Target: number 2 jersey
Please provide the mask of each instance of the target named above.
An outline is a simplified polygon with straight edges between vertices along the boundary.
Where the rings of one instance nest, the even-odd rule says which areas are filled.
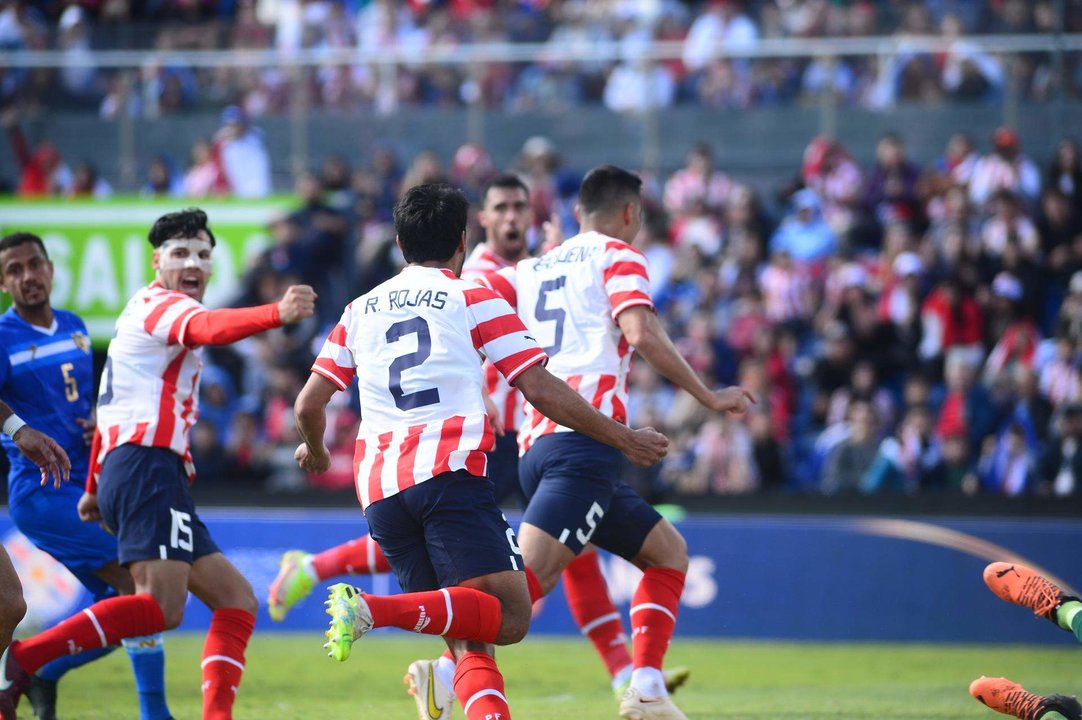
[[[490,289],[460,279],[448,270],[410,265],[399,274],[348,305],[338,325],[331,332],[312,369],[344,391],[357,377],[363,418],[359,428],[354,461],[358,497],[363,508],[442,473],[461,470],[484,477],[487,467],[486,452],[493,448],[495,436],[489,424],[482,394],[486,385],[480,355],[486,356],[509,383],[529,368],[547,359],[507,302]]]
[[[624,242],[596,232],[586,232],[569,239],[540,257],[522,260],[516,266],[488,276],[488,284],[514,306],[529,330],[550,357],[547,369],[561,379],[601,412],[619,422],[626,423],[627,383],[632,349],[615,321],[620,313],[633,306],[643,305],[652,308],[646,258],[641,252]],[[538,438],[551,433],[571,431],[545,416],[526,402],[525,419],[519,431],[519,451],[525,453]]]
[[[93,365],[90,342],[83,321],[73,313],[54,309],[54,322],[52,328],[41,328],[28,324],[12,308],[0,316],[0,396],[30,427],[48,434],[64,448],[72,463],[71,475],[72,481],[81,484],[86,476],[89,454],[78,419],[88,419],[92,416]],[[13,441],[5,433],[0,438],[12,466],[8,476],[9,502],[14,505],[23,496],[39,488],[40,474],[37,467],[17,450]]]

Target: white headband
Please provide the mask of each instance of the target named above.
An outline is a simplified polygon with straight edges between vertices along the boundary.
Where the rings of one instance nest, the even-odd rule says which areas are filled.
[[[209,241],[198,238],[173,238],[163,242],[159,249],[164,253],[159,258],[159,270],[168,270],[201,269],[209,276],[212,271],[212,259],[202,259],[199,254],[204,251],[212,251],[213,247]],[[169,257],[169,251],[174,248],[185,248],[190,252],[187,258],[175,258]]]

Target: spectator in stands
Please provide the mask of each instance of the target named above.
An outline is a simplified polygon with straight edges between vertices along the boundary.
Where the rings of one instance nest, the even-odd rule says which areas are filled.
[[[759,32],[755,22],[745,14],[742,0],[709,0],[705,9],[695,20],[690,27],[684,48],[683,57],[684,64],[691,73],[701,71],[711,60],[716,58],[727,49],[741,49],[754,46],[758,42]]]
[[[1020,142],[1016,133],[1009,128],[1001,127],[995,131],[992,139],[993,151],[979,159],[974,167],[969,186],[970,197],[976,207],[983,208],[998,190],[1006,190],[1019,196],[1027,203],[1035,202],[1040,192],[1040,174],[1033,162],[1021,153]]]
[[[817,193],[810,189],[803,189],[794,194],[791,200],[791,209],[782,222],[770,241],[771,254],[785,252],[797,263],[815,263],[824,261],[837,252],[838,244],[835,233],[823,217],[821,202]]]
[[[1012,423],[998,437],[990,436],[984,442],[978,465],[982,488],[988,493],[1012,496],[1018,496],[1032,491],[1035,482],[1036,458],[1033,444],[1028,441],[1024,428],[1016,423]]]
[[[973,293],[973,285],[970,276],[972,267],[963,266],[958,268],[927,296],[921,307],[921,341],[918,351],[919,357],[936,372],[951,351],[957,349],[974,361],[983,357],[983,316]]]
[[[183,179],[183,195],[188,198],[203,198],[225,194],[228,190],[228,182],[222,170],[217,149],[208,140],[201,138],[196,140],[191,149],[190,165]]]
[[[932,412],[927,406],[917,406],[909,408],[895,434],[881,442],[875,460],[861,480],[860,488],[863,493],[893,492],[915,493],[933,482],[940,466],[941,460],[938,444],[934,441]]]
[[[63,162],[56,146],[50,142],[42,142],[31,152],[29,145],[19,125],[18,111],[10,107],[0,117],[0,122],[6,128],[15,158],[19,166],[21,174],[17,191],[20,197],[36,197],[66,195],[70,194],[73,183],[72,173]]]
[[[1038,463],[1038,468],[1040,480],[1038,490],[1059,497],[1071,496],[1082,492],[1082,404],[1073,403],[1064,407],[1057,423],[1057,431],[1055,437],[1047,446]]]
[[[897,221],[916,222],[920,220],[922,213],[917,192],[917,184],[920,177],[920,170],[908,160],[904,141],[898,133],[891,132],[881,137],[876,147],[876,164],[867,180],[864,202],[868,213],[882,225]]]
[[[706,142],[698,142],[688,153],[685,166],[673,173],[665,183],[663,200],[665,209],[674,216],[684,213],[697,201],[701,202],[710,213],[721,213],[725,207],[735,186],[732,180],[725,174],[715,168],[713,148]]]
[[[974,169],[980,157],[976,151],[971,137],[963,132],[952,134],[947,144],[944,155],[936,164],[936,170],[944,176],[952,185],[968,186]]]
[[[1008,243],[1015,244],[1027,258],[1035,258],[1041,250],[1041,241],[1036,226],[1024,213],[1017,198],[1010,190],[1000,189],[993,194],[989,203],[992,214],[985,222],[981,231],[981,248],[987,256],[998,259],[1004,252]]]
[[[823,469],[820,482],[820,491],[828,495],[855,492],[860,488],[862,481],[877,457],[880,443],[879,422],[874,405],[866,400],[855,400],[849,405],[845,433],[845,437],[828,452]]]
[[[113,193],[112,187],[105,179],[101,177],[93,163],[87,160],[81,160],[76,164],[72,173],[72,183],[69,196],[76,198],[104,199],[110,197]]]
[[[816,191],[823,202],[823,215],[829,225],[838,236],[844,236],[860,219],[864,188],[860,169],[845,148],[835,140],[822,136],[813,139],[805,150],[801,172],[802,183],[808,188]]]
[[[250,125],[245,112],[236,106],[229,106],[221,114],[222,128],[215,134],[214,147],[231,194],[240,198],[263,198],[271,193],[271,169],[270,158],[263,140],[262,131]]]
[[[183,179],[177,171],[171,158],[165,155],[156,155],[151,161],[147,169],[147,178],[140,194],[146,197],[179,197],[183,196],[184,184]]]
[[[1050,190],[1054,188],[1070,199],[1072,207],[1077,208],[1082,207],[1082,154],[1076,141],[1072,138],[1063,138],[1058,143],[1055,155],[1045,174],[1045,187]]]
[[[952,40],[950,47],[943,60],[942,85],[948,96],[955,100],[966,101],[992,101],[1000,96],[1005,78],[1005,73],[1001,61],[993,55],[986,52],[964,37],[964,29],[962,20],[957,14],[947,13],[940,23],[941,35]]]
[[[985,388],[976,381],[980,357],[963,348],[954,348],[947,353],[944,371],[947,393],[939,410],[939,416],[935,426],[935,435],[939,440],[958,435],[965,435],[971,448],[980,448],[984,440],[992,433],[999,423],[999,414]]]

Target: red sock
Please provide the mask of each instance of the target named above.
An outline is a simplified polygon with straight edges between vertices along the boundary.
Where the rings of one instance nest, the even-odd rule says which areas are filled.
[[[32,675],[45,664],[65,655],[74,655],[86,650],[96,649],[118,644],[123,639],[162,632],[165,628],[164,618],[161,609],[149,593],[111,598],[98,602],[74,615],[55,626],[25,641],[14,643],[11,647],[13,656],[27,673]]]
[[[312,566],[319,581],[343,575],[387,573],[391,570],[390,566],[377,543],[368,534],[312,556]]]
[[[544,597],[544,593],[541,585],[533,570],[527,566],[525,570],[531,603],[533,603]]]
[[[627,637],[625,633],[621,615],[611,601],[604,578],[598,565],[596,552],[582,553],[566,567],[563,573],[564,590],[571,613],[581,632],[589,638],[606,667],[611,677],[633,663],[627,648]]]
[[[372,612],[375,627],[396,627],[418,633],[446,636],[455,639],[492,643],[498,635],[502,620],[501,604],[496,597],[471,588],[452,587],[434,591],[385,596],[363,595]]]
[[[254,628],[255,616],[245,610],[225,608],[214,611],[204,647],[202,663],[203,720],[231,720],[232,709],[245,666],[245,650]]]
[[[455,657],[452,651],[448,648],[441,657],[447,658],[453,662],[456,662]]]
[[[633,668],[648,667],[659,669],[663,667],[663,659],[674,631],[680,598],[685,582],[685,573],[670,568],[647,568],[633,596],[631,612]]]
[[[467,652],[458,660],[453,682],[455,694],[461,705],[468,720],[510,720],[511,716],[504,692],[504,680],[493,657],[483,652]]]

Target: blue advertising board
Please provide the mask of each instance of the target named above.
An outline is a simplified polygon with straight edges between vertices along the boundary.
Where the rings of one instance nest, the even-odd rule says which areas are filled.
[[[741,516],[694,516],[677,524],[687,538],[691,557],[677,635],[714,637],[862,641],[1069,642],[1067,634],[1050,632],[1046,624],[996,599],[984,586],[980,574],[989,560],[1010,560],[1039,567],[1068,587],[1082,585],[1082,564],[1076,551],[1082,546],[1082,520],[1064,520]],[[366,526],[359,510],[322,510],[210,509],[200,512],[219,545],[252,583],[257,595],[264,600],[282,552],[294,548],[317,551],[364,534]],[[22,578],[31,611],[28,630],[48,624],[73,611],[86,601],[74,580],[46,556],[34,550],[4,515],[0,515],[0,534]],[[320,589],[278,625],[261,609],[257,629],[321,632],[326,626]],[[625,613],[641,572],[621,559],[604,555],[602,565],[614,601]],[[532,633],[571,634],[577,632],[558,586],[535,617]],[[182,629],[196,630],[208,627],[210,612],[191,597]],[[399,591],[392,576],[355,578],[356,585],[377,594]]]

